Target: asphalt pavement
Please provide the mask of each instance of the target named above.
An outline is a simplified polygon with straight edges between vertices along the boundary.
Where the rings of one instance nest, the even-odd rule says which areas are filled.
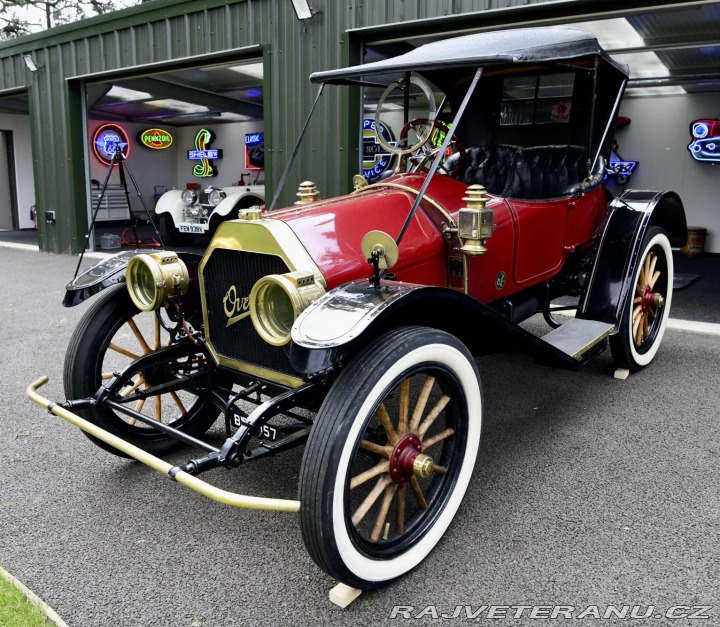
[[[438,547],[415,571],[383,590],[364,594],[344,611],[327,601],[334,582],[314,565],[303,546],[296,515],[238,510],[211,502],[138,463],[116,457],[91,444],[79,431],[25,399],[24,388],[41,374],[51,377],[42,394],[53,400],[63,400],[61,365],[69,336],[88,304],[65,310],[60,300],[77,261],[74,257],[0,248],[1,333],[0,446],[3,475],[0,485],[0,563],[53,607],[71,627],[201,627],[259,625],[365,625],[431,622],[435,615],[479,616],[485,624],[534,625],[551,610],[494,610],[498,619],[488,618],[483,606],[553,606],[573,606],[575,614],[586,608],[590,623],[609,606],[629,605],[637,616],[683,615],[679,620],[607,619],[598,624],[720,625],[720,408],[720,336],[669,330],[654,364],[624,381],[614,379],[611,356],[607,352],[578,373],[552,370],[516,353],[480,359],[485,405],[482,447],[471,486],[458,515]],[[207,479],[222,487],[249,494],[296,498],[301,449],[232,470],[208,472]],[[703,612],[711,619],[693,620],[676,606],[713,606]],[[185,450],[171,459],[180,463],[192,454]]]

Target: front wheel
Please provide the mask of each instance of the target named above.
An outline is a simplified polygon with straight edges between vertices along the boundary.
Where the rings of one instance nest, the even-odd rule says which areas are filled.
[[[66,354],[64,369],[64,385],[67,398],[74,399],[92,397],[102,385],[136,359],[177,342],[177,335],[159,318],[160,312],[142,313],[136,308],[124,286],[117,286],[102,293],[82,318],[71,339]],[[177,390],[141,399],[131,405],[131,409],[155,421],[165,423],[197,438],[207,431],[219,414],[219,410],[206,398],[199,396],[191,390]],[[156,455],[167,453],[180,446],[178,440],[147,424],[103,405],[79,412],[84,418],[129,442]],[[174,380],[182,372],[192,372],[207,366],[203,353],[182,359],[158,363],[138,373],[112,400],[120,401],[134,392]],[[88,436],[97,445],[117,455],[126,456],[113,447],[95,438]]]
[[[649,227],[643,240],[639,262],[633,278],[633,292],[628,297],[619,332],[610,338],[611,352],[617,366],[636,372],[650,363],[655,356],[662,341],[670,311],[673,288],[673,259],[670,243],[664,230],[657,227]]]
[[[191,244],[195,236],[187,233],[181,233],[177,228],[172,217],[169,213],[162,213],[158,215],[158,230],[162,240],[165,245],[176,246],[187,246]]]
[[[411,327],[389,332],[359,354],[339,376],[322,405],[307,444],[302,465],[299,488],[301,529],[304,542],[314,561],[333,578],[362,590],[380,587],[414,569],[437,544],[454,517],[470,481],[479,448],[482,411],[480,378],[472,357],[463,344],[450,334],[426,328]]]

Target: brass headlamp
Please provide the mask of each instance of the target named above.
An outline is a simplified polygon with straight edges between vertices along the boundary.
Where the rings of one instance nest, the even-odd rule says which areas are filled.
[[[313,274],[309,272],[297,271],[279,275],[269,275],[258,280],[250,292],[249,303],[252,322],[259,335],[271,345],[280,346],[287,344],[290,340],[291,328],[298,315],[314,301],[325,293],[324,287],[316,282]]]
[[[126,271],[127,289],[134,304],[142,311],[150,312],[158,309],[165,303],[174,301],[177,297],[178,287],[183,295],[188,292],[189,282],[189,275],[186,265],[174,252],[159,252],[150,254],[139,254],[130,259]]]

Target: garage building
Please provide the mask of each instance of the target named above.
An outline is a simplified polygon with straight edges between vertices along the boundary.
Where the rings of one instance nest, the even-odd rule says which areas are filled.
[[[474,32],[531,25],[588,23],[611,53],[629,63],[634,74],[620,114],[632,122],[616,132],[618,161],[637,164],[626,184],[636,188],[676,190],[685,202],[689,223],[709,229],[706,250],[720,254],[720,177],[715,163],[692,158],[692,122],[720,118],[720,2],[705,0],[671,1],[623,0],[367,0],[339,4],[331,0],[313,0],[302,15],[290,0],[154,0],[141,5],[0,44],[0,229],[33,228],[31,208],[36,210],[40,250],[76,254],[83,248],[91,212],[109,168],[96,153],[104,127],[115,133],[118,126],[127,136],[127,165],[149,207],[167,189],[198,185],[264,184],[266,198],[271,197],[318,90],[307,81],[312,72],[396,55],[424,42]],[[373,96],[353,87],[330,88],[321,101],[279,205],[294,203],[298,183],[313,180],[324,198],[347,192],[362,166],[362,120],[372,108]],[[131,186],[130,206],[114,171],[102,206],[98,207],[98,220],[124,219],[143,209]],[[190,156],[202,128],[212,131],[212,147],[223,156],[206,165],[214,176],[198,177]],[[153,147],[142,146],[140,138],[152,130],[172,138]],[[264,164],[252,160],[252,144],[264,151]]]

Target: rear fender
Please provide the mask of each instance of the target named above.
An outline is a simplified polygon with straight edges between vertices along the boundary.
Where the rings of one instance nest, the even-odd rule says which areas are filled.
[[[512,323],[495,311],[461,292],[450,289],[387,281],[379,288],[375,288],[362,281],[347,284],[330,291],[309,307],[299,316],[292,328],[292,343],[290,347],[290,361],[297,371],[307,375],[320,374],[340,365],[384,333],[396,328],[410,326],[424,326],[446,331],[461,340],[475,356],[515,350],[526,352],[551,365],[576,369],[577,362],[557,349]]]
[[[614,324],[618,330],[628,296],[632,290],[632,281],[639,259],[643,239],[649,226],[661,226],[667,233],[672,247],[678,247],[686,244],[687,230],[684,208],[678,195],[673,192],[661,192],[634,190],[627,190],[611,202],[600,230],[594,254],[593,267],[584,293],[579,304],[578,317]]]
[[[145,251],[136,249],[131,251],[124,251],[104,259],[76,277],[66,285],[66,292],[62,304],[66,307],[72,307],[79,304],[108,287],[125,282],[125,270],[130,259],[138,254],[154,252],[150,249]],[[177,256],[187,265],[192,283],[197,281],[197,269],[201,256],[193,253],[181,252],[176,252]]]
[[[247,208],[256,205],[261,205],[264,201],[255,194],[251,192],[239,192],[237,193],[231,193],[216,206],[212,213],[213,216],[225,217],[229,215],[235,210],[241,208]]]

